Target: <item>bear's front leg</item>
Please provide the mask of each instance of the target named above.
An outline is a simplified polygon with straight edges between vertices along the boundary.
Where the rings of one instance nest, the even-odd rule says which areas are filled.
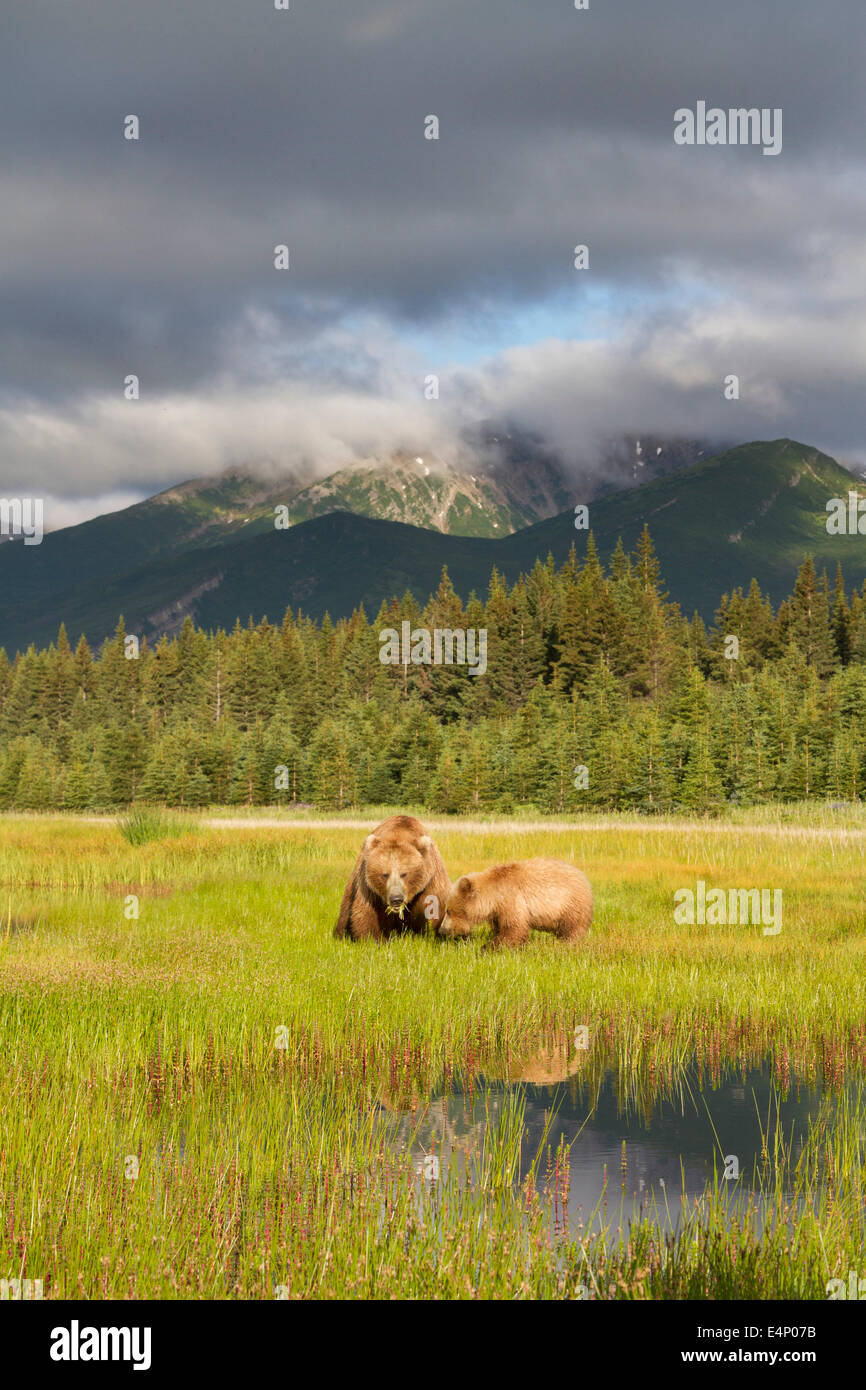
[[[355,940],[373,940],[379,942],[386,939],[386,934],[383,930],[380,920],[380,916],[373,904],[365,900],[362,896],[358,895],[355,900],[349,924],[349,935]]]
[[[497,917],[489,919],[493,932],[485,949],[492,950],[522,946],[528,941],[530,933],[529,925],[516,916],[510,917],[500,913]]]
[[[502,938],[499,918],[496,916],[492,916],[488,919],[490,928],[490,936],[481,949],[485,951],[497,951],[502,949],[505,944]]]

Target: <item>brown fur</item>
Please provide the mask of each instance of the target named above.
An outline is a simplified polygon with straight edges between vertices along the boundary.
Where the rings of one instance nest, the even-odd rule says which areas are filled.
[[[551,932],[566,944],[577,945],[586,933],[592,920],[593,902],[591,886],[585,875],[571,863],[553,859],[538,858],[501,865],[461,877],[451,891],[438,935],[451,939],[469,936],[473,926],[486,921],[494,928],[488,945],[492,949],[522,945],[528,940],[531,929]]]
[[[410,816],[398,815],[387,818],[366,838],[343,896],[334,935],[339,938],[383,940],[393,934],[425,932],[429,925],[439,928],[451,884],[438,849],[420,821]],[[390,899],[399,897],[405,909],[402,921],[397,911],[387,911],[399,905]],[[424,914],[428,904],[432,914],[429,918]]]

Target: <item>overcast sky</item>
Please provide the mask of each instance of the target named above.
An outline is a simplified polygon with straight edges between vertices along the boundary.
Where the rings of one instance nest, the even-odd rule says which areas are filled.
[[[236,463],[330,471],[351,459],[402,449],[452,458],[462,426],[485,416],[538,428],[570,458],[588,459],[598,439],[627,430],[747,438],[799,437],[853,463],[866,461],[863,422],[866,376],[865,4],[852,0],[592,0],[584,13],[569,0],[293,0],[287,13],[262,0],[19,0],[3,14],[0,60],[0,493],[49,496],[57,525]],[[783,109],[783,152],[770,158],[758,147],[676,146],[673,112],[697,105]],[[724,377],[739,375],[741,400],[724,400]],[[124,400],[124,377],[139,376],[141,400]],[[290,246],[290,270],[274,269],[274,246]],[[574,270],[575,244],[589,245],[590,269]],[[439,375],[440,400],[425,400],[424,378]],[[124,140],[124,118],[139,117],[139,141]],[[439,141],[424,139],[428,115],[440,119]]]

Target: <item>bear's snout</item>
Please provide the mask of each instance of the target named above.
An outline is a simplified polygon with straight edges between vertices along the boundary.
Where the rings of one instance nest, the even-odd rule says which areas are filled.
[[[405,900],[405,894],[401,891],[396,892],[389,892],[388,899],[389,904],[394,905],[401,905]]]
[[[458,927],[453,918],[446,912],[446,913],[438,929],[438,934],[440,938],[451,940],[460,939],[469,935],[468,930],[464,927]]]

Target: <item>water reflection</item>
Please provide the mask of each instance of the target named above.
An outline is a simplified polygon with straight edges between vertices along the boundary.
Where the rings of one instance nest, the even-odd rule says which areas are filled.
[[[610,1223],[615,1227],[642,1213],[668,1229],[676,1229],[685,1204],[690,1207],[704,1195],[716,1169],[721,1177],[727,1166],[733,1177],[721,1185],[735,1203],[743,1203],[751,1191],[759,1191],[758,1173],[767,1171],[766,1137],[780,1126],[796,1163],[823,1100],[821,1085],[791,1083],[786,1092],[780,1091],[772,1062],[746,1070],[731,1068],[712,1081],[695,1064],[677,1071],[677,1081],[626,1095],[611,1070],[594,1077],[580,1075],[581,1059],[565,1046],[555,1045],[534,1056],[511,1061],[504,1077],[487,1077],[424,1101],[417,1094],[379,1098],[398,1123],[398,1139],[408,1147],[419,1180],[455,1167],[461,1173],[471,1173],[485,1141],[511,1096],[518,1091],[525,1103],[522,1162],[524,1172],[543,1143],[544,1155],[537,1172],[537,1186],[556,1193],[557,1222],[584,1231]],[[563,1159],[567,1150],[568,1181],[563,1181]]]

